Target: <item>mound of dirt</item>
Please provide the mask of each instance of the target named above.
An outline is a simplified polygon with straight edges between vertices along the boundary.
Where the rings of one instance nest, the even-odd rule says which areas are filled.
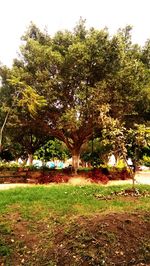
[[[14,223],[12,235],[6,235],[1,230],[0,235],[6,244],[10,245],[11,250],[10,255],[4,256],[0,260],[0,265],[10,265],[14,266],[18,265],[47,266],[45,265],[68,266],[91,266],[89,265],[98,266],[104,265],[105,266],[127,266],[131,265],[142,266],[146,266],[150,265],[150,221],[148,212],[130,214],[126,213],[114,213],[106,215],[100,215],[84,217],[72,217],[65,222],[61,222],[56,218],[50,218],[53,220],[48,223],[44,221],[32,224],[19,218],[18,215],[11,217],[11,221]]]
[[[56,265],[91,265],[95,266],[102,265],[113,265],[117,266],[136,265],[150,265],[150,243],[149,239],[150,235],[150,226],[148,213],[143,214],[110,214],[103,217],[98,216],[90,218],[83,218],[81,217],[71,223],[64,228],[60,228],[56,230],[53,251],[54,252],[53,256],[57,258]]]

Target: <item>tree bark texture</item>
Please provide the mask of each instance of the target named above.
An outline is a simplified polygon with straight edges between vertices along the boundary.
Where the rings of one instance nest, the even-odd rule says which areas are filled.
[[[75,174],[77,174],[77,171],[79,167],[80,152],[80,150],[73,150],[72,153],[72,167]]]
[[[28,165],[31,166],[33,162],[33,154],[28,154]]]

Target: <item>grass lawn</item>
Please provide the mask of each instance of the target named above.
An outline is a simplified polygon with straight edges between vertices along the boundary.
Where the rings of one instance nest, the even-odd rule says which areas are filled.
[[[150,247],[149,238],[150,222],[149,218],[150,204],[149,204],[150,186],[146,185],[138,186],[139,192],[148,191],[149,194],[142,196],[122,195],[111,194],[115,191],[118,192],[125,189],[129,189],[130,185],[122,186],[107,187],[98,185],[76,186],[66,185],[41,186],[37,186],[26,188],[19,188],[2,191],[0,191],[0,265],[9,265],[13,266],[24,265],[46,266],[63,265],[136,265],[143,263],[138,265],[147,265],[150,263],[149,252]]]

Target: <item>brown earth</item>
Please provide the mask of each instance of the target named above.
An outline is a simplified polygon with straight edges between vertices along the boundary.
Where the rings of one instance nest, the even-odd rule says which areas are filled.
[[[54,217],[46,221],[35,222],[24,221],[16,211],[11,217],[7,219],[11,219],[13,231],[9,234],[4,234],[4,232],[0,231],[0,235],[11,250],[10,255],[4,256],[0,259],[0,265],[21,266],[21,265],[32,266],[82,266],[90,266],[88,265],[99,266],[103,265],[107,266],[111,265],[118,266],[136,265],[137,266],[146,266],[150,265],[150,221],[148,212],[134,213],[130,214],[126,213],[114,213],[106,215],[99,215],[84,217],[70,217],[65,224]],[[2,217],[6,219],[7,217]]]

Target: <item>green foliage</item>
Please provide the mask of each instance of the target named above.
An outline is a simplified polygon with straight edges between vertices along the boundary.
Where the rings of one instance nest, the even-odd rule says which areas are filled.
[[[103,139],[101,138],[93,138],[95,139],[91,140],[86,144],[82,147],[81,155],[81,159],[85,161],[91,163],[92,166],[98,167],[103,164],[106,163],[107,163],[109,154],[111,153],[112,147],[111,143],[104,143]]]
[[[122,159],[118,160],[117,164],[116,165],[117,170],[118,169],[122,169],[126,168],[126,164],[125,164],[124,160],[120,160]]]
[[[143,157],[143,162],[145,166],[150,167],[150,157],[149,157],[145,155]]]
[[[111,118],[107,113],[105,114],[104,112],[102,119],[103,123],[103,127],[102,134],[103,139],[102,143],[105,145],[111,145],[111,150],[115,155],[116,158],[119,158],[124,160],[125,161],[127,155],[126,140],[126,136],[127,130],[124,125],[124,123],[122,123],[117,119]]]
[[[6,170],[4,169],[17,170],[19,168],[19,164],[17,162],[13,162],[13,164],[11,161],[11,163],[3,161],[0,161],[0,170],[4,170],[2,169]]]
[[[126,144],[128,152],[128,155],[132,158],[138,162],[138,161],[142,160],[144,153],[148,152],[149,148],[150,140],[150,129],[144,125],[138,125],[136,124],[133,129],[129,129],[126,133]]]
[[[57,159],[64,161],[69,157],[69,152],[65,146],[62,142],[56,139],[51,139],[53,140],[50,140],[44,145],[37,150],[34,155],[39,159],[46,161]]]
[[[20,58],[14,61],[12,68],[8,69],[2,66],[0,69],[0,73],[2,80],[2,89],[0,92],[4,104],[0,104],[0,116],[5,117],[6,109],[12,109],[7,126],[14,129],[19,123],[22,131],[26,128],[32,128],[32,135],[38,138],[43,134],[55,137],[65,143],[72,155],[79,156],[82,145],[90,140],[95,129],[103,130],[109,130],[110,127],[105,128],[105,121],[111,119],[114,130],[113,145],[119,147],[115,142],[115,134],[120,144],[123,139],[123,127],[132,127],[135,121],[138,123],[147,123],[150,108],[149,86],[150,82],[149,75],[149,65],[147,56],[149,53],[149,44],[142,49],[138,45],[132,44],[131,27],[129,26],[123,29],[119,29],[117,33],[111,37],[107,29],[99,30],[92,28],[88,30],[84,20],[81,19],[72,32],[66,31],[63,32],[59,31],[51,38],[46,31],[42,32],[32,22],[23,38],[23,44],[20,49]],[[41,133],[37,137],[36,131],[37,125]],[[120,125],[119,133],[117,133],[117,123]],[[13,133],[8,131],[10,140]],[[18,134],[21,135],[18,129]]]
[[[0,160],[11,161],[15,158],[14,157],[12,153],[9,149],[2,149],[0,152]]]
[[[30,170],[37,170],[37,167],[33,165],[26,165],[26,162],[25,162],[22,164],[21,165],[17,162],[13,161],[9,162],[5,161],[0,161],[0,170],[7,170],[7,169],[11,171],[11,170],[18,171],[20,168],[25,170],[29,169]]]

